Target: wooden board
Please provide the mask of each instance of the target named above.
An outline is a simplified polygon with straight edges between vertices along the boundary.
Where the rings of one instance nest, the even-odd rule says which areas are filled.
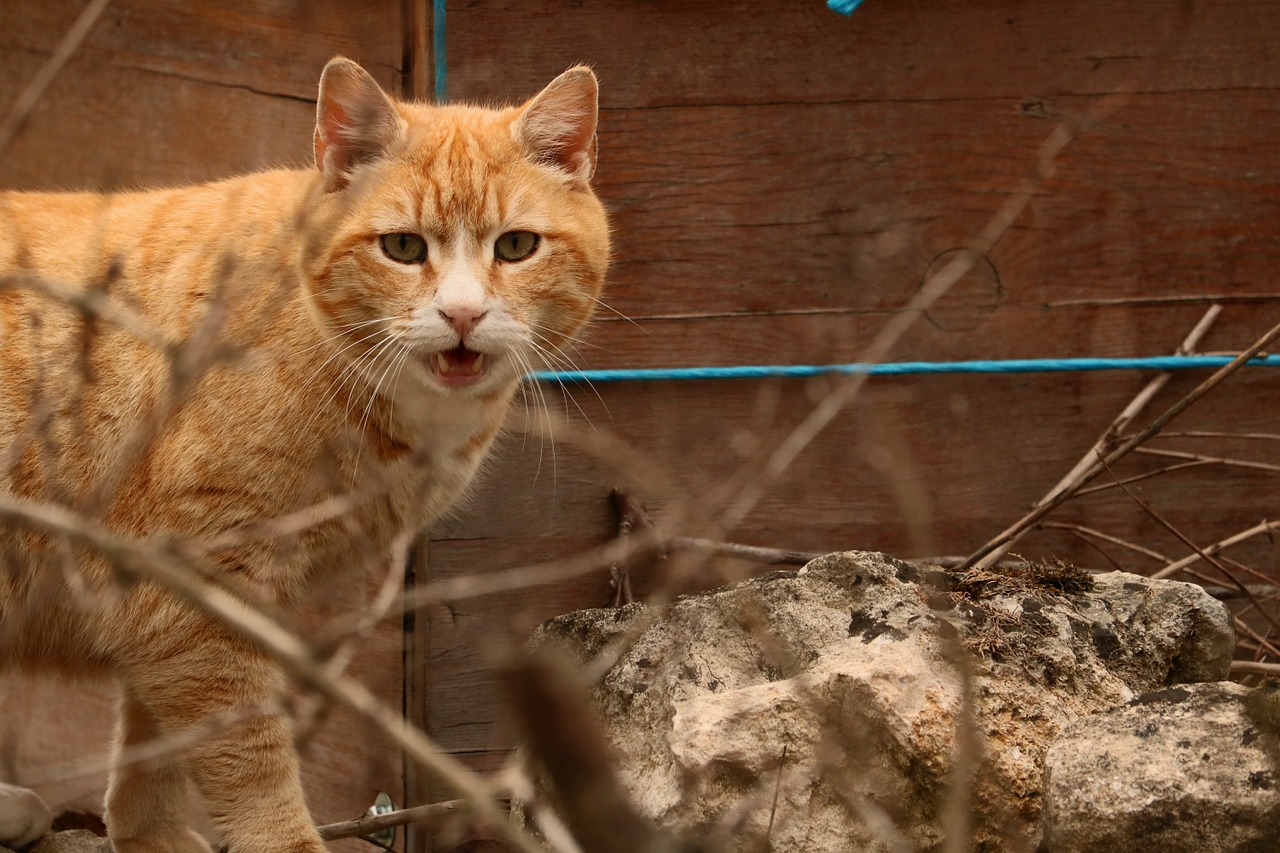
[[[1267,3],[1086,2],[1064,9],[1048,2],[867,3],[847,20],[814,3],[457,3],[447,7],[450,96],[484,102],[525,98],[571,63],[591,63],[603,82],[598,186],[612,213],[616,261],[600,318],[571,361],[583,368],[818,363],[856,360],[949,253],[968,244],[1038,167],[1038,149],[1063,119],[1078,120],[1121,91],[1106,113],[1066,147],[1015,222],[974,270],[904,336],[890,355],[899,361],[1169,354],[1215,299],[1228,307],[1201,349],[1240,349],[1280,319],[1273,270],[1280,259],[1280,177],[1269,154],[1280,139],[1280,63],[1267,34],[1280,24],[1280,7]],[[1133,373],[908,377],[874,380],[726,536],[751,544],[804,549],[878,548],[902,555],[965,554],[1017,517],[1074,464],[1151,374]],[[433,533],[427,560],[431,579],[447,579],[567,558],[614,535],[608,490],[627,485],[659,515],[682,500],[714,516],[714,494],[803,419],[828,388],[828,380],[629,383],[544,391],[549,406],[574,422],[557,428],[554,456],[517,413],[497,460],[469,507]],[[417,679],[430,685],[416,716],[442,744],[479,768],[502,761],[513,745],[491,668],[494,651],[543,617],[609,599],[607,572],[429,608]],[[1275,514],[1274,473],[1208,466],[1141,482],[1141,491],[1167,519],[1206,544]],[[1255,369],[1180,419],[1181,429],[1272,432],[1280,395],[1275,374]],[[1187,550],[1120,491],[1111,489],[1067,507],[1057,517],[1175,556]],[[1106,545],[1107,556],[1064,530],[1045,530],[1023,541],[1020,553],[1146,570],[1153,561]],[[1280,463],[1275,442],[1165,439],[1156,446]],[[1275,545],[1259,539],[1237,553],[1263,570],[1280,571]],[[1204,377],[1177,377],[1149,410],[1157,414]],[[660,566],[635,578],[638,593],[673,590]],[[1146,457],[1127,461],[1118,473],[1128,476],[1166,464]],[[724,579],[712,566],[674,591]],[[616,441],[626,449],[597,456],[583,448]]]
[[[571,358],[581,368],[805,363],[854,360],[948,254],[967,245],[1037,167],[1037,150],[1061,120],[1082,117],[1110,93],[1130,92],[1066,148],[1021,215],[976,268],[902,338],[890,357],[905,360],[1146,355],[1170,353],[1214,298],[1228,307],[1203,349],[1238,349],[1280,318],[1272,272],[1280,259],[1277,93],[1280,59],[1272,44],[1280,7],[1268,2],[1148,0],[1122,4],[947,0],[925,4],[870,2],[848,19],[808,2],[564,3],[447,3],[448,90],[455,100],[521,100],[574,62],[590,62],[603,81],[599,188],[613,215],[616,263],[600,320]],[[425,4],[344,0],[165,4],[147,0],[117,0],[35,114],[27,133],[0,161],[5,186],[120,186],[196,180],[308,158],[316,71],[336,51],[358,58],[388,87],[406,78],[419,96],[430,89]],[[1066,471],[1149,376],[1125,373],[1028,376],[945,376],[875,379],[725,536],[755,544],[807,549],[878,548],[906,556],[968,551],[1018,515]],[[751,382],[644,383],[541,392],[571,423],[557,425],[554,447],[526,429],[541,419],[533,391],[471,502],[433,532],[413,570],[417,585],[561,559],[606,541],[616,526],[605,496],[618,484],[643,497],[660,519],[681,501],[714,518],[724,484],[748,470],[826,394],[830,379]],[[601,571],[528,589],[426,607],[411,622],[407,687],[401,683],[399,625],[386,625],[362,661],[389,702],[406,692],[408,716],[473,766],[492,770],[511,754],[491,662],[542,618],[609,599],[608,575]],[[1275,513],[1273,474],[1213,466],[1143,482],[1144,494],[1172,521],[1206,543]],[[395,758],[357,723],[333,719],[334,734],[313,744],[309,782],[343,778],[344,793],[313,792],[319,818],[353,815],[375,785],[396,784]],[[0,112],[39,66],[81,6],[56,1],[9,3],[0,13]],[[1183,428],[1271,431],[1280,402],[1274,375],[1254,370],[1184,417]],[[1182,547],[1114,489],[1067,507],[1060,517],[1176,556]],[[677,582],[669,566],[637,567],[636,593],[669,592],[720,582],[745,568],[720,562]],[[1098,552],[1060,529],[1030,537],[1019,550],[1104,565]],[[1171,438],[1161,445],[1279,462],[1273,443]],[[405,798],[417,802],[452,796],[412,773]],[[1258,540],[1240,552],[1260,567],[1277,570],[1272,544]],[[1152,407],[1157,412],[1201,378],[1181,375]],[[1108,547],[1111,557],[1137,569],[1151,564]],[[1125,474],[1160,465],[1143,458],[1125,463]],[[69,721],[28,742],[56,741]]]

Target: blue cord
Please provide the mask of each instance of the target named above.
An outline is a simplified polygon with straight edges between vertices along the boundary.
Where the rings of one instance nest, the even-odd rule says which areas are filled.
[[[861,5],[862,0],[828,0],[828,8],[841,14],[848,16]]]
[[[609,369],[576,371],[534,371],[525,378],[544,382],[581,383],[636,381],[734,379],[786,377],[790,378],[832,374],[905,375],[916,374],[971,373],[1001,374],[1014,373],[1096,371],[1134,369],[1173,370],[1220,367],[1231,362],[1233,356],[1161,356],[1155,357],[985,360],[949,362],[906,362],[871,364],[797,365],[772,365],[674,368]],[[1272,355],[1251,359],[1246,366],[1280,367],[1280,356]]]
[[[447,98],[447,73],[445,27],[445,12],[446,0],[433,0],[433,27],[434,95],[436,103],[444,103]]]

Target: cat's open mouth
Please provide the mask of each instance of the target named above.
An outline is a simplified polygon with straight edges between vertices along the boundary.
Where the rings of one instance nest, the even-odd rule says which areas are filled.
[[[469,350],[463,344],[452,349],[433,353],[428,358],[428,365],[431,371],[442,384],[453,387],[471,384],[478,381],[484,374],[488,362],[490,358],[483,353]]]

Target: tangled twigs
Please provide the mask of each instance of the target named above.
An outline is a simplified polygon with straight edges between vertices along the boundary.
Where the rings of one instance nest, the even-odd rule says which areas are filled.
[[[665,560],[671,551],[689,551],[708,557],[729,557],[763,565],[803,565],[822,555],[817,553],[750,545],[686,536],[663,537],[644,507],[623,490],[614,488],[610,494],[610,500],[619,516],[618,541],[626,545],[637,530],[651,538],[653,543],[646,550]],[[623,557],[611,564],[610,571],[614,587],[613,606],[620,606],[633,600],[630,575],[630,566],[645,555],[639,548],[628,550]]]
[[[1170,422],[1246,364],[1280,336],[1280,323],[1272,328],[1228,364],[1220,368],[1189,393],[1171,406],[1141,431],[1104,456],[1099,452],[1100,459],[1079,476],[1077,486],[1064,490],[1042,503],[976,551],[967,558],[965,567],[984,566],[988,556],[1020,538],[1026,531],[1075,494],[1079,488],[1089,483],[1101,473],[1158,433]]]
[[[1280,529],[1280,521],[1264,521],[1253,527],[1200,549],[1184,558],[1174,562],[1170,562],[1166,567],[1153,574],[1152,578],[1166,578],[1207,557],[1214,557],[1227,548],[1254,537],[1272,532]]]
[[[1257,598],[1242,581],[1219,560],[1208,554],[1153,508],[1149,503],[1126,486],[1122,486],[1125,493],[1152,519],[1216,569],[1227,581],[1238,589],[1250,603],[1276,630],[1280,632],[1280,619],[1264,607]],[[1110,472],[1108,461],[1102,460],[1103,469]]]
[[[1098,455],[1113,446],[1117,436],[1137,417],[1150,401],[1169,381],[1173,375],[1171,371],[1164,371],[1153,377],[1113,420],[1075,466],[1034,505],[1032,513],[1061,497],[1077,493],[1085,483],[1085,477],[1093,470]],[[1223,310],[1221,304],[1212,304],[1175,351],[1175,355],[1185,355],[1193,352]],[[1002,543],[993,546],[994,539],[974,555],[986,555],[971,564],[978,568],[990,568],[1032,528],[1030,524],[1009,535]],[[969,562],[975,561],[971,555]]]

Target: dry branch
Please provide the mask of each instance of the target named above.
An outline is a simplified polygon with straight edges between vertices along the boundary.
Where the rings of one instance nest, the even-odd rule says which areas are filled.
[[[357,819],[320,826],[317,829],[322,840],[328,841],[369,836],[382,830],[414,823],[429,823],[444,815],[457,813],[468,808],[464,800],[452,800],[403,809],[376,815],[367,815]]]
[[[1092,528],[1075,524],[1055,522],[1046,522],[1039,526],[1045,529],[1059,529],[1078,534],[1084,537],[1107,542],[1164,563],[1169,562],[1168,557],[1153,550],[1137,544]]]
[[[1070,471],[1052,487],[1033,507],[1033,512],[1080,491],[1086,482],[1086,477],[1094,470],[1097,458],[1113,446],[1117,436],[1133,421],[1172,377],[1172,371],[1165,371],[1154,376],[1120,412]],[[968,559],[975,568],[990,568],[1032,528],[1030,524],[1014,531],[997,544],[990,542]],[[1223,310],[1220,304],[1212,304],[1175,350],[1175,355],[1192,354]]]
[[[1254,537],[1280,529],[1280,522],[1274,521],[1264,521],[1253,527],[1200,549],[1196,549],[1194,553],[1175,562],[1171,562],[1164,568],[1153,574],[1152,578],[1166,578],[1207,557],[1216,556],[1225,549]]]
[[[1078,488],[1089,483],[1100,474],[1160,431],[1166,425],[1236,372],[1280,336],[1280,323],[1269,330],[1228,364],[1220,368],[1190,392],[1171,406],[1144,429],[1107,454],[1103,456],[1078,478]],[[988,556],[1020,537],[1028,530],[1074,494],[1073,488],[1060,492],[1031,511],[969,556],[967,565],[982,565]]]
[[[1153,508],[1148,501],[1139,496],[1126,486],[1121,486],[1126,494],[1150,517],[1158,524],[1181,541],[1185,545],[1195,551],[1198,555],[1221,573],[1223,577],[1239,590],[1259,612],[1276,630],[1280,631],[1280,620],[1272,613],[1262,606],[1246,585],[1220,561],[1208,554]],[[1103,465],[1110,471],[1104,459]]]
[[[1230,664],[1230,672],[1232,676],[1251,675],[1258,675],[1273,678],[1280,677],[1280,663],[1271,663],[1251,661],[1233,660]]]
[[[1144,447],[1137,447],[1134,452],[1138,454],[1167,458],[1180,459],[1203,464],[1210,464],[1264,471],[1275,473],[1280,471],[1280,466],[1267,463],[1179,451]]]

